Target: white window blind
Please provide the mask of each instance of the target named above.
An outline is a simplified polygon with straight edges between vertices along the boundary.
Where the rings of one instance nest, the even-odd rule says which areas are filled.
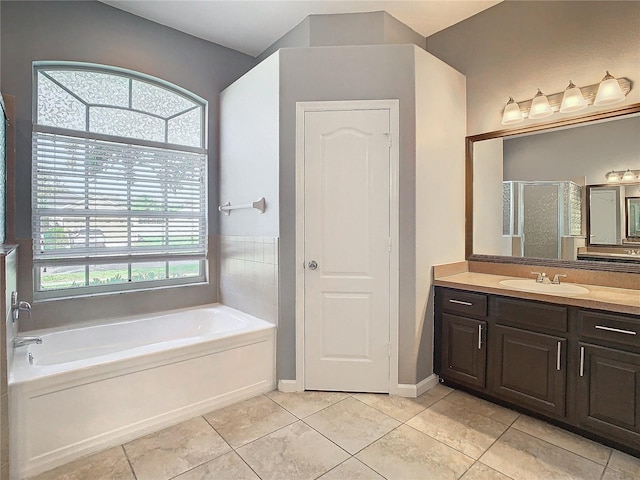
[[[206,158],[204,154],[176,151],[47,133],[33,132],[33,202],[34,258],[35,264],[67,259],[90,258],[95,263],[100,256],[106,261],[113,262],[119,259],[169,257],[204,258],[206,253]]]

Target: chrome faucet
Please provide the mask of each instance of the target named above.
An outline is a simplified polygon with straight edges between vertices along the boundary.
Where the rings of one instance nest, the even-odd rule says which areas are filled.
[[[16,291],[13,291],[11,297],[11,303],[12,319],[15,323],[19,318],[20,312],[24,311],[28,314],[28,318],[31,318],[31,312],[32,308],[29,302],[23,301],[18,301],[18,295]]]
[[[566,279],[567,275],[565,274],[555,274],[555,275],[551,283],[554,284],[559,285],[560,283],[560,277],[565,277]]]
[[[32,344],[42,344],[42,338],[38,336],[17,336],[13,338],[13,344],[14,348],[16,348]]]
[[[537,275],[536,282],[539,283],[549,283],[549,280],[546,273],[545,272],[539,273],[541,272],[533,272],[532,270],[531,274]]]

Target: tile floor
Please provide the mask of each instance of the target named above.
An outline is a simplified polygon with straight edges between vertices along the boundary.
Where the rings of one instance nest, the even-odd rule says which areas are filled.
[[[274,391],[193,419],[34,477],[38,480],[198,480],[212,479],[231,480],[249,479],[256,480],[319,479],[328,480],[369,479],[550,480],[561,479],[592,480],[640,480],[640,460],[537,420],[438,384],[416,400],[385,395],[317,392],[285,393]]]

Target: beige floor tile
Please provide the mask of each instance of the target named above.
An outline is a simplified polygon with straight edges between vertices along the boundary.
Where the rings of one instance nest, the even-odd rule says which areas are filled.
[[[514,411],[484,400],[461,391],[454,391],[443,400],[450,402],[469,410],[485,416],[504,424],[510,425],[518,418],[519,414]]]
[[[409,398],[392,395],[363,393],[351,395],[358,400],[372,407],[401,422],[405,422],[427,408],[440,400],[439,396],[426,393],[417,398]]]
[[[613,450],[611,457],[607,466],[611,469],[626,473],[630,475],[634,475],[636,479],[640,479],[640,459],[624,453],[617,450]]]
[[[481,462],[498,471],[518,480],[558,480],[599,480],[604,468],[603,466],[544,441],[515,429],[511,428],[480,458]]]
[[[636,474],[631,474],[615,470],[610,468],[606,468],[602,480],[638,480],[640,477],[640,471],[635,473]]]
[[[511,480],[509,477],[477,461],[465,474],[460,480]]]
[[[243,460],[234,452],[229,452],[187,472],[176,477],[174,480],[216,480],[220,479],[227,480],[260,480],[259,478]]]
[[[401,424],[398,421],[359,401],[351,397],[306,418],[304,422],[352,454],[357,452]]]
[[[118,446],[110,449],[78,460],[36,476],[31,480],[135,480],[133,473],[122,447]]]
[[[402,425],[363,450],[355,457],[389,480],[435,479],[440,480],[452,480],[460,478],[465,471],[474,463],[473,459],[406,425]]]
[[[444,400],[417,415],[407,422],[408,425],[477,460],[496,440],[509,427],[493,419],[454,403]]]
[[[124,448],[134,470],[137,480],[162,480],[171,478],[232,450],[221,437],[202,417],[197,417],[180,424],[146,436],[125,444]]]
[[[310,391],[290,393],[286,393],[275,390],[266,394],[271,399],[299,418],[304,418],[338,402],[348,397],[349,394],[341,392],[328,392]]]
[[[351,458],[342,463],[319,478],[319,480],[384,480],[384,478],[352,456]]]
[[[237,448],[294,422],[299,420],[266,396],[263,395],[217,410],[205,415],[205,418],[216,430],[233,448]]]
[[[443,384],[439,383],[434,386],[425,392],[423,395],[429,395],[433,397],[441,399],[447,396],[451,393],[455,391],[454,389]]]
[[[259,476],[263,480],[299,480],[314,479],[346,460],[349,456],[346,452],[302,422],[298,421],[238,449],[237,452]]]
[[[613,449],[562,429],[543,421],[539,420],[523,415],[521,415],[514,423],[512,427],[584,457],[602,465],[606,465]]]

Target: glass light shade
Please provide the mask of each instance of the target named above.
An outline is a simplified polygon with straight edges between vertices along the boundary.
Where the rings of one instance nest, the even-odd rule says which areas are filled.
[[[606,175],[607,182],[619,182],[620,180],[620,175],[615,171],[610,171],[612,172],[608,172]]]
[[[539,90],[532,101],[530,110],[529,114],[529,118],[533,120],[545,118],[549,116],[553,113],[552,109],[548,101],[548,98]]]
[[[599,86],[594,105],[599,106],[608,105],[619,102],[625,99],[625,95],[616,79],[607,71],[605,76]]]
[[[523,121],[524,119],[522,112],[520,110],[519,106],[511,96],[509,100],[505,106],[503,114],[502,125],[508,125],[518,123]]]
[[[570,82],[564,93],[560,109],[559,111],[562,113],[567,113],[579,111],[587,107],[587,102],[584,98],[580,89],[581,88],[576,87],[570,80]]]
[[[636,179],[636,175],[629,169],[623,174],[622,179],[622,181],[635,181]]]

